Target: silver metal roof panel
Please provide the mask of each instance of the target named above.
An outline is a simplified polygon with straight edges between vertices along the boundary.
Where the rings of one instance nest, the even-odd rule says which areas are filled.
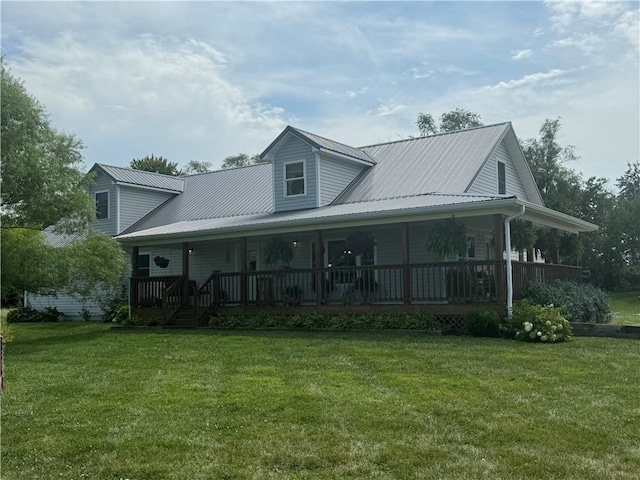
[[[184,178],[172,176],[121,167],[102,164],[97,164],[103,171],[117,183],[123,183],[133,185],[160,189],[178,193],[183,191],[184,187]]]

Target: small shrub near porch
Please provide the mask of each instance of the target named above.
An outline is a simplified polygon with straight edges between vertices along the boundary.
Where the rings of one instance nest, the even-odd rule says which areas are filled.
[[[570,323],[565,317],[563,313],[563,309],[558,307],[537,305],[532,304],[525,299],[514,306],[513,317],[509,320],[505,330],[506,335],[521,341],[555,343],[566,341],[572,338],[572,328]]]
[[[579,284],[574,282],[557,280],[549,284],[533,282],[528,284],[525,289],[524,298],[536,305],[548,305],[561,306],[570,320],[578,322],[591,322],[602,323],[606,322],[610,311],[607,294],[602,290],[590,284]]]

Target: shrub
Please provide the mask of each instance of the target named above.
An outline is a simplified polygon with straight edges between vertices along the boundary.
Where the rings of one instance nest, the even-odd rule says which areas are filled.
[[[564,307],[566,315],[572,320],[586,322],[605,322],[610,311],[607,294],[602,290],[590,284],[578,284],[574,282],[556,280],[550,284],[532,282],[527,285],[524,292],[524,298],[537,305],[552,305]]]
[[[497,312],[493,310],[482,308],[467,313],[464,318],[464,331],[474,337],[497,337],[501,335],[500,324],[500,318]]]
[[[47,307],[44,311],[40,311],[28,306],[26,307],[22,307],[12,310],[7,316],[7,323],[19,323],[42,322],[57,322],[62,314],[58,311],[56,307]]]
[[[122,323],[126,322],[129,318],[129,307],[126,305],[119,305],[121,306],[117,307],[113,316],[113,320],[111,321],[118,323]]]
[[[524,300],[514,306],[513,316],[509,323],[514,334],[514,338],[521,341],[538,342],[556,343],[569,340],[572,334],[572,329],[571,325],[564,315],[562,309],[558,307],[536,305]]]
[[[421,330],[435,329],[438,324],[432,315],[424,313],[407,314],[403,313],[353,314],[330,314],[314,312],[285,315],[262,313],[249,315],[211,316],[209,325],[215,328],[228,329],[256,329],[273,328],[296,329],[327,329],[334,330],[357,329],[398,329]]]
[[[124,307],[127,308],[128,301],[121,289],[115,288],[106,292],[102,295],[96,296],[97,303],[102,312],[102,320],[105,322],[112,322],[117,321],[116,318],[117,313],[120,307]],[[127,318],[128,316],[128,309],[127,311]]]
[[[87,321],[85,322],[91,321],[92,317],[92,315],[90,311],[86,308],[82,308],[80,312],[81,317],[83,321]]]
[[[138,316],[134,315],[130,319],[127,312],[127,317],[120,323],[124,326],[161,326],[164,322],[161,317],[147,316]]]

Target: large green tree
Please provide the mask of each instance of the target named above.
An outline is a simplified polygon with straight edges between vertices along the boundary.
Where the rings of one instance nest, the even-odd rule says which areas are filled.
[[[82,172],[83,163],[81,153],[82,143],[73,135],[60,132],[53,128],[42,104],[29,94],[21,81],[1,62],[1,194],[2,223],[1,228],[1,276],[3,297],[7,293],[60,291],[85,296],[99,286],[109,287],[115,284],[124,267],[122,251],[115,240],[99,232],[91,231],[90,224],[95,218],[95,203],[85,190],[92,179]],[[51,238],[60,239],[59,248],[53,248]]]
[[[155,173],[173,176],[179,176],[185,174],[182,170],[178,168],[178,162],[171,162],[163,156],[157,156],[151,155],[136,159],[137,158],[132,159],[130,163],[130,168]]]

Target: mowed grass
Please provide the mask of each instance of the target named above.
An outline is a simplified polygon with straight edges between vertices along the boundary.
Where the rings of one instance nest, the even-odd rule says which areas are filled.
[[[17,324],[7,353],[7,384],[2,400],[2,479],[353,479],[637,479],[640,471],[640,342],[629,340],[581,337],[559,345],[531,344],[498,339],[481,339],[378,332],[269,332],[167,331],[113,332],[105,324],[63,323],[59,324]]]
[[[613,318],[612,322],[617,324],[632,325],[636,325],[640,326],[640,291],[634,292],[612,293],[609,294],[609,304],[613,314]]]

